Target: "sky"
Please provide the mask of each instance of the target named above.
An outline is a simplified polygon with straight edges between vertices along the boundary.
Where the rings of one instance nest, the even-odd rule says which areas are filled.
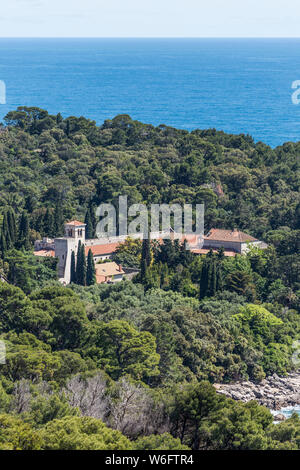
[[[300,0],[0,0],[0,37],[300,37]]]

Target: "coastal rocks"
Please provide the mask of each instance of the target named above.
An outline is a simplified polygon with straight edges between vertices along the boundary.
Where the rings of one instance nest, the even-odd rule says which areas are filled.
[[[286,420],[286,417],[281,413],[274,415],[275,422],[276,421],[281,421],[281,422]]]
[[[300,371],[290,374],[286,377],[280,377],[276,374],[265,379],[259,383],[254,383],[249,381],[233,383],[234,384],[215,384],[216,391],[227,396],[227,397],[245,402],[252,400],[256,400],[262,405],[274,410],[279,410],[284,407],[289,406],[295,406],[300,404]]]

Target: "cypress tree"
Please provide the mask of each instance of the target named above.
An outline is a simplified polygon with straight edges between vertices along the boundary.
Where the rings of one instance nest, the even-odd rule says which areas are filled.
[[[211,291],[212,275],[212,265],[210,261],[208,261],[207,270],[207,281],[206,296],[210,296],[211,295]]]
[[[90,214],[93,230],[92,234],[92,238],[96,237],[95,236],[97,222],[95,212],[94,206],[93,205],[91,201],[89,204]]]
[[[82,243],[81,248],[81,266],[82,266],[81,270],[82,274],[81,279],[81,285],[85,286],[86,284],[87,269],[85,251],[85,247]]]
[[[212,268],[211,261],[213,254],[211,249],[210,251],[205,257],[202,266],[201,276],[200,283],[200,299],[202,299],[209,294],[210,287],[211,283],[211,273],[212,275],[211,268]]]
[[[168,286],[169,280],[169,273],[168,266],[165,262],[164,264],[161,264],[160,273],[160,288],[162,288],[162,289]]]
[[[29,221],[26,212],[23,212],[21,216],[19,227],[18,244],[19,248],[24,248],[25,250],[29,250],[31,246],[30,242]]]
[[[180,262],[183,266],[187,267],[192,262],[193,258],[193,256],[191,250],[187,248],[188,244],[187,240],[185,238],[184,241],[179,248],[180,256]]]
[[[34,208],[34,200],[32,196],[30,195],[26,197],[25,202],[25,210],[29,213],[31,214],[33,212]]]
[[[223,291],[224,290],[225,282],[223,268],[222,263],[218,262],[217,267],[217,290]]]
[[[213,296],[216,294],[217,290],[217,264],[214,256],[211,260],[211,273],[210,284],[209,293],[212,297]]]
[[[202,270],[200,284],[200,300],[206,296],[214,296],[218,290],[224,290],[224,277],[222,261],[223,261],[224,254],[222,250],[219,250],[217,257],[211,249],[203,261]]]
[[[145,260],[147,266],[150,266],[151,262],[150,242],[149,235],[148,233],[148,237],[143,239],[142,248],[142,260]]]
[[[151,263],[151,259],[150,244],[149,234],[148,233],[148,237],[143,239],[142,246],[142,250],[140,268],[140,277],[142,284],[144,284],[147,276],[148,268],[149,267]]]
[[[225,283],[223,266],[224,252],[224,247],[222,247],[218,250],[217,263],[217,290],[224,290]]]
[[[3,218],[2,229],[2,233],[5,240],[5,244],[7,249],[11,248],[12,246],[12,241],[10,235],[8,224],[7,212],[5,212]]]
[[[56,123],[59,124],[63,121],[63,118],[60,112],[56,115]]]
[[[162,245],[160,245],[158,255],[157,254],[157,259],[163,263],[167,263],[169,268],[174,268],[176,267],[177,259],[178,259],[174,243],[171,239],[165,239]]]
[[[16,242],[17,231],[16,226],[15,216],[13,211],[11,210],[13,209],[9,209],[7,212],[7,225],[10,238],[12,246],[14,246]]]
[[[90,209],[89,207],[86,212],[84,223],[86,224],[86,238],[89,239],[93,238],[93,228]]]
[[[44,220],[43,222],[45,235],[50,237],[55,236],[54,219],[52,209],[47,208],[46,212],[44,216]]]
[[[224,253],[224,248],[222,245],[222,247],[218,249],[218,258],[221,262],[223,260],[225,256]]]
[[[5,238],[3,234],[3,232],[1,232],[0,241],[0,249],[1,257],[4,258],[7,247],[6,246],[6,242]]]
[[[76,283],[79,283],[79,279],[81,275],[80,273],[81,265],[81,240],[79,240],[77,251],[76,264],[76,272],[75,276],[76,280]]]
[[[71,256],[71,266],[70,281],[71,283],[75,283],[76,281],[76,266],[75,255],[74,251],[72,251]]]
[[[209,252],[207,255],[207,284],[206,295],[210,295],[209,296],[213,295],[213,293],[215,289],[215,285],[216,279],[215,274],[214,255],[212,250],[211,248]]]
[[[44,215],[45,214],[41,213],[35,218],[34,225],[34,229],[40,233],[41,235],[45,234],[44,225]]]
[[[144,284],[147,276],[147,264],[145,259],[143,259],[141,260],[140,271],[140,279],[142,284]]]
[[[88,286],[92,285],[96,283],[96,273],[94,261],[93,256],[91,249],[90,248],[88,252],[87,265],[86,283]]]
[[[59,236],[63,235],[63,214],[61,200],[57,201],[54,211],[54,219],[53,223],[54,227],[54,236],[58,237]]]
[[[85,217],[86,231],[86,238],[89,239],[95,238],[96,224],[97,224],[96,219],[94,208],[91,202],[90,202],[87,209]]]
[[[76,278],[76,282],[81,285],[86,285],[86,265],[85,248],[83,244],[79,241],[77,257]]]

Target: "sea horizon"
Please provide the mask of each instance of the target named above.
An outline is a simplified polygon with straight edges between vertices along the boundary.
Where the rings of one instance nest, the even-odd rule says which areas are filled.
[[[232,39],[243,40],[271,40],[275,39],[284,40],[296,40],[300,39],[300,36],[294,37],[282,36],[248,36],[250,37],[242,36],[225,36],[221,37],[215,36],[0,36],[0,40],[3,39],[57,39],[61,40],[62,39],[151,39],[176,39],[180,40],[191,39],[209,40],[213,39],[220,40]]]

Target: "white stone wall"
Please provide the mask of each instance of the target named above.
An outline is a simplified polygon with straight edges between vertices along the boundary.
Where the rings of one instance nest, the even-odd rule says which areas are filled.
[[[143,235],[142,233],[138,233],[136,234],[131,234],[112,237],[107,237],[92,239],[87,239],[85,242],[86,246],[102,245],[103,244],[118,243],[126,241],[127,237],[134,239],[141,239],[142,241]],[[183,234],[172,232],[170,236],[170,232],[151,232],[150,235],[150,239],[153,240],[162,238],[181,239]]]
[[[35,251],[44,250],[54,250],[54,240],[50,238],[45,237],[41,240],[36,240],[34,244],[34,247]]]
[[[55,239],[55,255],[58,259],[58,275],[59,279],[65,278],[65,269],[66,261],[68,250],[68,243],[67,239],[61,238],[57,238],[59,239]]]
[[[75,253],[75,257],[76,259],[79,239],[67,238],[59,238],[55,240],[55,256],[58,257],[58,276],[61,281],[66,284],[70,284],[71,266],[71,255],[73,250]]]
[[[104,255],[97,255],[92,258],[94,258],[94,262],[96,263],[100,261],[107,260],[105,259],[110,259],[112,255],[111,254],[108,254]]]
[[[241,245],[243,245],[239,242],[225,241],[207,240],[204,240],[203,248],[206,249],[212,248],[213,249],[217,249],[222,247],[223,246],[226,251],[234,251],[238,253],[241,253]]]
[[[267,244],[261,241],[258,240],[254,242],[242,243],[241,248],[241,252],[242,254],[246,254],[249,251],[250,247],[255,247],[263,249],[267,248]]]

